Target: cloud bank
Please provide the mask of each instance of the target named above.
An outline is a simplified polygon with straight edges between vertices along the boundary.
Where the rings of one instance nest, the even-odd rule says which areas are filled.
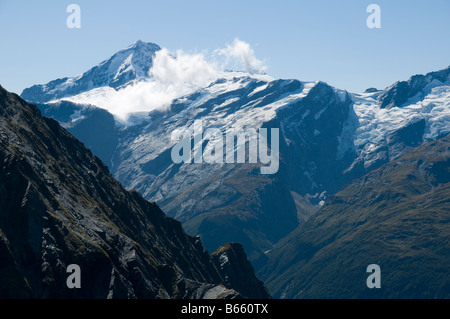
[[[117,91],[109,87],[98,88],[66,99],[76,103],[89,104],[106,109],[120,120],[126,121],[130,113],[147,112],[157,109],[167,109],[173,100],[196,91],[208,85],[212,82],[222,77],[224,70],[232,68],[252,74],[264,74],[267,68],[262,61],[257,59],[253,50],[249,44],[236,38],[233,43],[222,49],[215,50],[212,55],[205,53],[186,53],[179,49],[174,55],[166,49],[162,49],[155,54],[152,67],[149,71],[149,76],[147,80],[139,81]]]

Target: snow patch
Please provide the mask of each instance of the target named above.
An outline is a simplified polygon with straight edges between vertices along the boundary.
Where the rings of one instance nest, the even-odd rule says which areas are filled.
[[[223,253],[219,258],[220,263],[220,267],[223,268],[224,266],[225,265],[229,263],[229,261],[228,257],[226,253]]]

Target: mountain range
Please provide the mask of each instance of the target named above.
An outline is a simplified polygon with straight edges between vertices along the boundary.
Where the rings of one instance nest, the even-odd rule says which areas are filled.
[[[60,79],[26,89],[21,94],[22,98],[37,105],[44,115],[55,119],[106,163],[114,176],[128,189],[136,190],[146,199],[157,203],[165,213],[181,222],[190,235],[199,235],[207,250],[212,251],[228,242],[241,242],[259,276],[266,281],[274,296],[291,298],[327,295],[325,290],[308,291],[293,276],[298,274],[295,269],[314,269],[311,257],[323,251],[317,248],[302,258],[302,263],[288,258],[291,262],[283,262],[287,255],[296,256],[321,241],[319,230],[337,234],[327,239],[338,246],[341,223],[335,222],[329,228],[322,228],[318,218],[339,211],[354,227],[357,216],[332,205],[337,195],[356,183],[361,187],[366,177],[416,150],[420,145],[448,136],[450,132],[450,68],[422,75],[416,75],[405,81],[399,81],[382,90],[371,88],[362,93],[353,93],[333,87],[321,81],[305,82],[293,79],[274,79],[269,76],[239,72],[223,72],[218,79],[206,86],[173,100],[168,107],[129,115],[126,124],[108,112],[108,105],[85,104],[85,97],[104,93],[100,88],[112,88],[117,91],[149,79],[151,66],[159,46],[139,41],[77,77]],[[176,142],[170,138],[173,132],[191,130],[196,121],[201,121],[204,127],[218,129],[223,135],[250,129],[279,128],[279,170],[273,175],[260,174],[261,163],[194,164],[174,162],[170,154]],[[310,239],[299,236],[303,229],[318,229]],[[203,149],[214,148],[213,139],[200,139]],[[368,222],[381,211],[373,211],[363,221]],[[238,140],[235,150],[250,143]],[[368,296],[353,290],[348,296]],[[373,202],[364,202],[365,194],[361,194],[361,207]],[[440,167],[446,177],[444,160]],[[444,203],[447,193],[439,193]],[[389,197],[385,205],[393,205]],[[399,296],[392,292],[383,296]]]

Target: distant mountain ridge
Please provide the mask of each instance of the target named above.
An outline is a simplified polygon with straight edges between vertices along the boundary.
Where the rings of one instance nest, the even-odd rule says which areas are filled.
[[[380,107],[383,108],[401,107],[405,103],[411,98],[417,97],[419,100],[424,98],[428,92],[424,92],[427,88],[430,89],[434,86],[441,85],[446,82],[450,82],[450,65],[448,68],[438,71],[428,73],[425,75],[417,75],[413,76],[407,81],[399,81],[389,87],[380,95],[378,99]]]

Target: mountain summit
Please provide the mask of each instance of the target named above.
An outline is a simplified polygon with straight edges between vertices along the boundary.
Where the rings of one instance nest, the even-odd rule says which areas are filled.
[[[80,75],[73,77],[68,77],[54,80],[46,84],[35,85],[24,90],[21,95],[26,100],[33,103],[42,103],[68,96],[72,96],[93,89],[106,86],[117,89],[126,85],[135,80],[143,79],[148,77],[148,71],[152,67],[154,54],[162,48],[153,43],[146,43],[139,40],[129,46],[119,51],[109,58]]]

